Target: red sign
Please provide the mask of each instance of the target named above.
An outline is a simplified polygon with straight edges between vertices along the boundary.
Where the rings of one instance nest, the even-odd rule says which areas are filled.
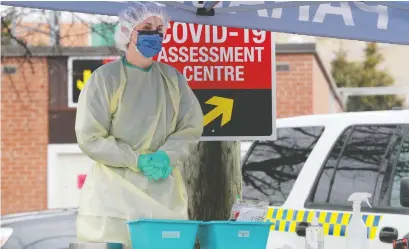
[[[103,59],[102,63],[105,64],[109,63],[110,62],[116,60],[112,58],[109,59]]]
[[[77,188],[80,189],[81,189],[85,181],[87,176],[85,175],[78,175],[77,178]]]
[[[187,79],[191,89],[271,89],[272,75],[272,57],[271,36],[270,32],[205,25],[178,23],[172,23],[164,36],[164,48],[156,59],[161,62],[171,65],[178,69]]]

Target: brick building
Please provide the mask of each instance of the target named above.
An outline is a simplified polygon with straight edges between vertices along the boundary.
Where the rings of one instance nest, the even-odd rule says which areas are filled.
[[[74,22],[70,23],[64,22],[59,22],[59,39],[57,39],[60,47],[77,47],[100,46],[109,46],[114,44],[114,32],[113,32],[115,25],[107,23],[94,23],[96,24],[81,22]],[[15,37],[31,46],[50,46],[53,44],[51,34],[57,31],[51,28],[48,23],[36,22],[19,22],[9,28],[15,27],[11,31]],[[11,40],[12,44],[17,45],[17,41]]]
[[[72,23],[59,23],[59,37],[60,35],[59,44],[63,47],[89,46],[92,34],[90,30],[90,25],[83,23],[74,22]],[[51,31],[48,23],[24,22],[16,24],[15,33],[19,39],[24,41],[31,46],[49,46],[51,41],[50,35]]]
[[[49,160],[54,157],[54,145],[67,145],[63,151],[70,154],[69,148],[76,145],[74,130],[75,108],[68,108],[67,61],[70,56],[101,56],[112,55],[112,50],[107,48],[63,48],[56,51],[52,48],[44,47],[34,47],[30,58],[22,57],[26,52],[21,49],[3,47],[2,51],[1,128],[2,141],[1,152],[1,194],[1,214],[38,210],[65,204],[61,201],[56,200],[55,194],[58,193],[65,198],[77,199],[76,194],[71,195],[67,190],[70,171],[59,178],[55,175],[56,167],[62,167],[63,163],[56,165]],[[314,44],[284,44],[276,46],[277,54],[277,118],[301,115],[339,112],[343,110],[343,104],[330,75],[323,65]]]

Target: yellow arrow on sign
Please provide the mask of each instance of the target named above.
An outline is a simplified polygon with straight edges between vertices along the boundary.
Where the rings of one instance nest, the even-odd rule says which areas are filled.
[[[90,77],[92,73],[91,70],[84,70],[83,73],[83,80],[77,80],[76,84],[77,88],[81,91],[85,85],[85,84]]]
[[[215,96],[211,98],[206,102],[205,103],[207,104],[216,106],[214,109],[207,113],[204,117],[204,121],[203,125],[205,126],[207,125],[221,115],[222,115],[222,118],[221,127],[228,123],[231,119],[232,115],[234,100],[232,99],[221,97]]]

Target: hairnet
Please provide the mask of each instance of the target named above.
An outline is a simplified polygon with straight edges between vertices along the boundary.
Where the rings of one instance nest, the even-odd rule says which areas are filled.
[[[163,8],[152,2],[133,2],[131,6],[119,13],[119,19],[118,26],[115,33],[115,41],[117,48],[123,51],[126,51],[127,45],[130,41],[130,37],[134,28],[145,20],[150,17],[158,17],[163,21],[164,29],[166,29],[169,23],[169,17],[164,8]]]

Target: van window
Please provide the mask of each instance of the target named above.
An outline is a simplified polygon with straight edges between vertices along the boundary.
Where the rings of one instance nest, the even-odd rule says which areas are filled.
[[[350,195],[354,192],[367,192],[375,195],[375,189],[381,189],[375,186],[381,186],[383,181],[385,170],[388,164],[387,160],[390,156],[388,153],[390,149],[396,142],[398,137],[395,133],[397,125],[361,125],[349,127],[341,136],[330,153],[324,166],[314,193],[311,198],[312,202],[317,204],[350,205],[347,200]]]
[[[400,151],[392,179],[392,185],[390,201],[390,206],[393,207],[399,208],[403,208],[403,207],[400,202],[400,182],[402,178],[404,178],[409,177],[409,135],[408,133]]]
[[[243,197],[247,199],[269,201],[271,205],[282,205],[287,198],[303,166],[324,130],[324,127],[301,127],[299,128],[277,128],[277,141],[256,141],[242,167],[243,183]]]

